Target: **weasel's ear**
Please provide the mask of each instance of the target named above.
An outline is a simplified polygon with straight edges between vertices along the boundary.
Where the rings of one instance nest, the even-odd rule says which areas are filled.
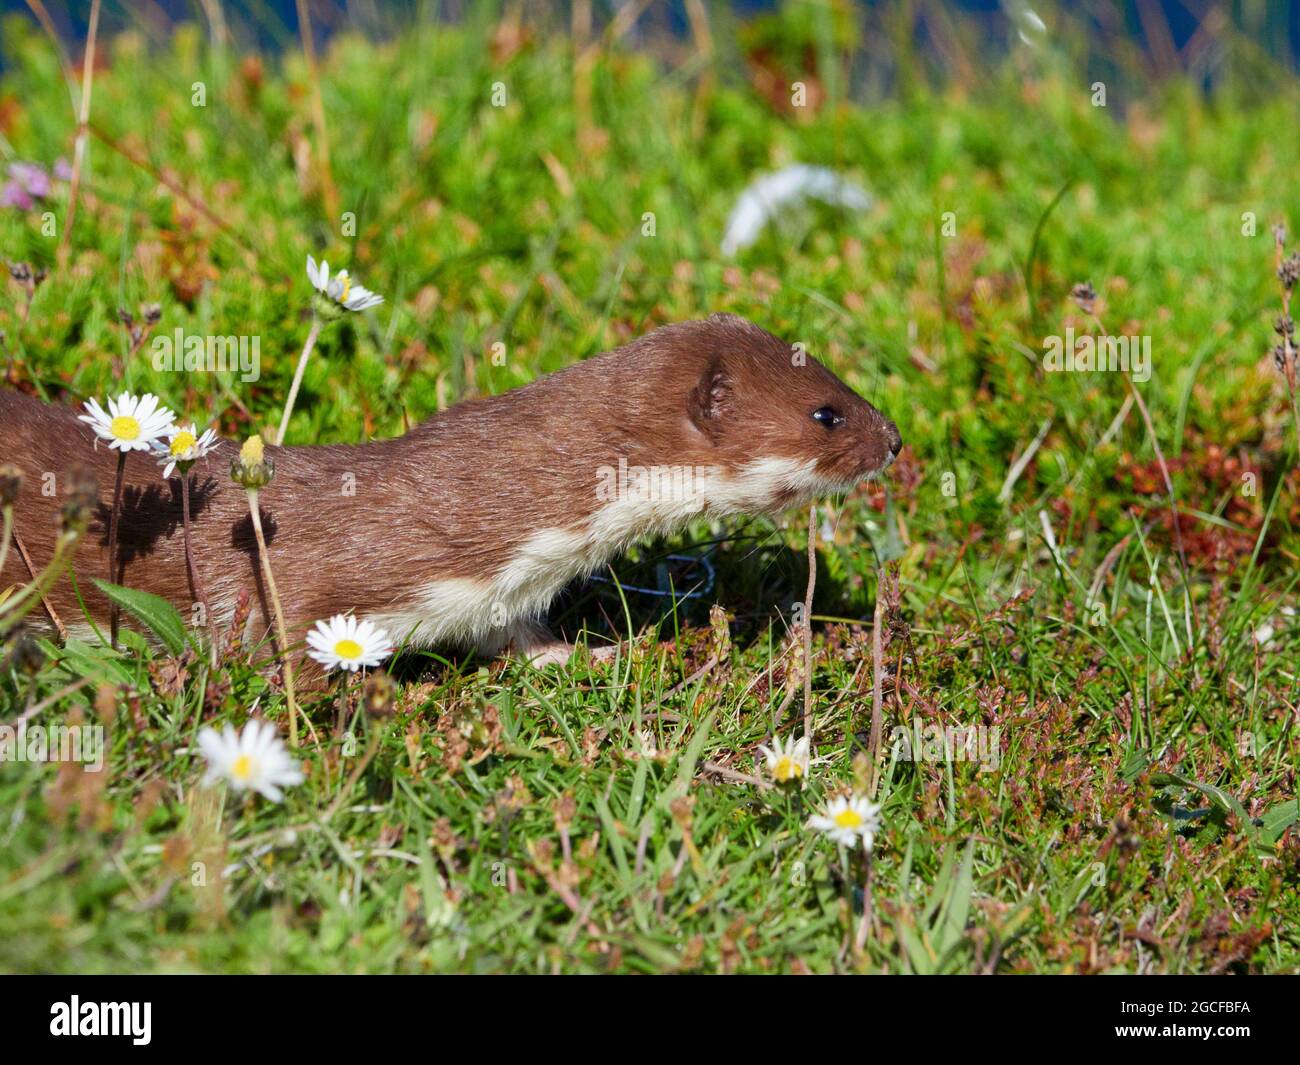
[[[687,407],[689,416],[695,427],[714,441],[721,430],[721,424],[730,407],[731,393],[731,381],[719,357],[714,356],[709,361],[688,398]]]

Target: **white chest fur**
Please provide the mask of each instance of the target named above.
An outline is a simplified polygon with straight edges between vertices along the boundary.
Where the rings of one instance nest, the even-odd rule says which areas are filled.
[[[810,495],[826,488],[815,475],[813,462],[763,458],[728,476],[715,467],[638,469],[625,467],[601,472],[595,492],[596,508],[586,521],[572,529],[546,528],[532,533],[496,573],[479,578],[435,579],[414,590],[411,599],[399,608],[370,616],[397,640],[417,647],[444,643],[498,650],[502,634],[522,620],[539,618],[567,583],[590,573],[640,538],[671,533],[695,518],[766,510],[786,492]]]

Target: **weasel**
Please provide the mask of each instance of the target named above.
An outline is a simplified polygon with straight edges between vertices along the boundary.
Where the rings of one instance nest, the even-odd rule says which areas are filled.
[[[493,656],[507,651],[542,663],[566,659],[572,648],[553,637],[543,621],[550,602],[567,583],[596,569],[639,538],[673,533],[695,518],[775,513],[823,494],[842,492],[887,467],[902,446],[897,426],[813,358],[743,318],[717,313],[706,320],[672,325],[503,394],[461,402],[396,438],[356,445],[266,447],[275,478],[260,494],[260,511],[290,641],[300,642],[313,621],[349,611],[383,626],[395,641],[410,646],[455,645]],[[90,616],[103,623],[110,607],[89,578],[108,576],[107,530],[117,458],[68,407],[48,405],[18,392],[0,391],[0,462],[13,462],[24,472],[24,489],[14,512],[17,531],[37,571],[52,556],[58,513],[70,470],[88,464],[98,477],[99,505],[72,567]],[[245,492],[229,476],[239,445],[224,440],[191,470],[191,527],[194,561],[216,620],[229,623],[241,589],[250,589],[266,623],[270,619]],[[113,580],[163,596],[189,617],[194,600],[184,559],[179,479],[164,480],[152,455],[128,453]],[[48,597],[70,633],[89,628],[71,583],[64,575]],[[19,552],[10,550],[0,588],[30,580]],[[58,493],[41,494],[51,472]]]

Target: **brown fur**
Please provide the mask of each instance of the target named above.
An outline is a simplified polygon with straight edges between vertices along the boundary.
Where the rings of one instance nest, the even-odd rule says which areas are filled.
[[[292,640],[315,619],[351,610],[363,615],[402,607],[417,586],[432,580],[490,577],[535,531],[578,527],[596,508],[596,469],[603,465],[709,465],[731,470],[757,458],[816,459],[817,473],[846,486],[886,465],[900,445],[894,425],[812,358],[795,366],[790,346],[741,318],[719,315],[666,328],[505,394],[461,403],[398,438],[366,444],[266,448],[277,472],[261,496],[261,513]],[[68,472],[78,464],[91,465],[98,476],[100,505],[74,563],[79,588],[92,615],[102,624],[109,606],[88,578],[107,576],[107,527],[117,458],[68,407],[51,406],[15,392],[0,392],[0,458],[22,468],[25,486],[16,511],[17,529],[37,568],[50,558]],[[153,457],[137,452],[129,454],[114,580],[164,596],[188,616],[194,598],[184,563],[179,479],[164,481]],[[246,497],[228,474],[238,445],[225,441],[190,473],[195,562],[219,618],[225,618],[241,588],[263,597]],[[67,625],[85,621],[69,580],[62,578],[52,591],[52,602]],[[846,423],[831,431],[812,419],[811,411],[828,404],[842,412]],[[0,587],[29,579],[16,552],[10,552]],[[41,495],[42,474],[54,473],[58,497]],[[350,479],[356,494],[343,494]]]

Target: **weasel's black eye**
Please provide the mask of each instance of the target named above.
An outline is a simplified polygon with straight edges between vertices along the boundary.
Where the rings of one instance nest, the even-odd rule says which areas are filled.
[[[844,423],[845,419],[838,411],[831,407],[822,407],[812,412],[812,418],[828,429],[833,429]]]

